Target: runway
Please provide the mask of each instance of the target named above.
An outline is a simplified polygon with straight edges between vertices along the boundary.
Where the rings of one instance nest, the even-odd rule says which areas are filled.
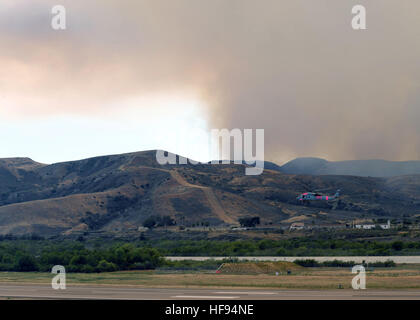
[[[415,300],[420,300],[420,290],[363,290],[359,291],[351,290],[247,290],[227,289],[223,290],[217,289],[151,288],[122,287],[110,286],[69,286],[64,290],[55,290],[46,285],[24,284],[0,284],[0,298],[31,299],[95,299],[140,300],[387,300],[392,299]]]

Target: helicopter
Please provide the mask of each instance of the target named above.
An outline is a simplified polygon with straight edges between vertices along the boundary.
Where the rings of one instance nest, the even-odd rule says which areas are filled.
[[[340,189],[338,189],[334,195],[330,196],[326,195],[322,195],[316,192],[307,192],[300,194],[297,198],[298,201],[304,204],[310,201],[319,201],[317,200],[323,201],[327,201],[337,199],[340,195]]]

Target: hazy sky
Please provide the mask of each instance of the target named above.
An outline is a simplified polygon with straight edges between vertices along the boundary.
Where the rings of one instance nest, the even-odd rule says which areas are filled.
[[[265,128],[265,159],[282,163],[298,156],[318,156],[333,160],[380,158],[392,160],[420,160],[420,2],[416,0],[357,0],[117,0],[37,0],[0,0],[0,157],[28,156],[38,161],[49,163],[98,155],[160,148],[203,160],[209,147],[197,135],[212,128]],[[51,28],[51,8],[59,3],[67,8],[67,30],[57,32]],[[356,31],[351,28],[351,8],[357,4],[364,4],[367,10],[367,30]]]

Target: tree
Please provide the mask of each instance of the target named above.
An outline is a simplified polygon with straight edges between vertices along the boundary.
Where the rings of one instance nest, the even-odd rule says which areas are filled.
[[[24,255],[19,258],[18,259],[16,267],[17,272],[18,271],[37,271],[38,269],[35,259],[32,256],[28,255]]]
[[[174,220],[169,216],[164,216],[162,217],[158,217],[159,223],[158,221],[158,226],[172,226],[176,224]]]
[[[143,226],[149,228],[149,229],[153,228],[156,224],[156,221],[154,217],[150,217],[148,218],[143,222]]]
[[[152,216],[148,218],[143,222],[143,226],[148,228],[159,227],[168,226],[172,226],[176,224],[176,222],[169,216]]]
[[[239,223],[240,223],[242,227],[254,227],[258,224],[260,224],[260,218],[258,217],[244,217],[239,219]]]
[[[401,251],[403,249],[404,245],[405,244],[401,241],[396,241],[392,243],[392,249],[396,250],[397,251]]]
[[[97,268],[96,268],[98,272],[108,272],[115,271],[117,270],[117,266],[113,263],[111,263],[103,259],[98,264]]]

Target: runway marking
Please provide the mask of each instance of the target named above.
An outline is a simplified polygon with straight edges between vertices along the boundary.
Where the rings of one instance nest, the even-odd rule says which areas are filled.
[[[232,292],[228,291],[223,291],[225,292],[213,292],[216,294],[244,294],[251,295],[249,294],[256,295],[275,295],[278,293],[274,292],[241,292],[237,291]]]
[[[178,298],[195,299],[238,299],[241,297],[237,296],[204,296],[186,295],[175,295],[177,296],[172,296],[172,298]]]

